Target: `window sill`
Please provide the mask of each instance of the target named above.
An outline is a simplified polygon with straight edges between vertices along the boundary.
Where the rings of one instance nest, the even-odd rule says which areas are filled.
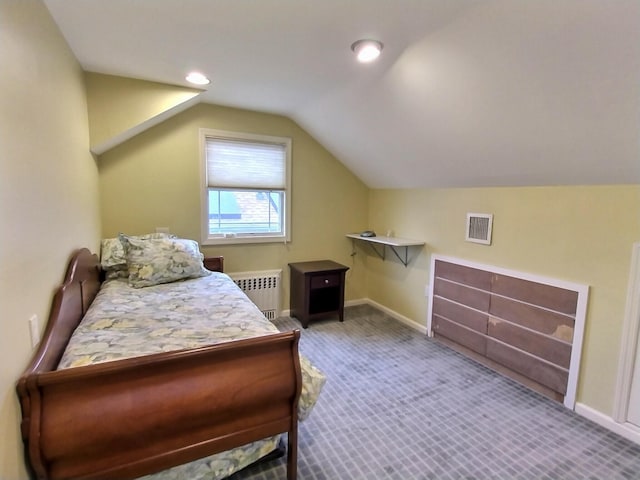
[[[250,237],[244,236],[231,236],[227,237],[205,238],[200,245],[223,245],[246,244],[282,243],[289,243],[291,239],[283,236],[254,236]]]

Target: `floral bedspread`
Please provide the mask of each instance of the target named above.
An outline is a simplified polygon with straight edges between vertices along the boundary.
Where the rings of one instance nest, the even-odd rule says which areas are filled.
[[[149,354],[203,346],[279,332],[276,328],[245,295],[226,274],[214,272],[210,276],[136,289],[129,286],[126,279],[113,279],[105,282],[84,318],[73,334],[58,367],[62,369]],[[144,477],[145,480],[206,478],[213,480],[224,478],[258,459],[273,449],[277,443],[279,436],[271,438]],[[326,380],[325,375],[300,355],[303,384],[299,405],[299,419],[303,420],[309,415]]]

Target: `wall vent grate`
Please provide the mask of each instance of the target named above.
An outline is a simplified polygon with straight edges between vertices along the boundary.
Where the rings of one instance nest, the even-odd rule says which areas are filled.
[[[475,213],[467,213],[466,232],[466,241],[490,245],[492,236],[492,227],[493,215],[491,214]]]
[[[280,313],[281,270],[271,270],[267,271],[244,272],[230,273],[228,274],[231,278],[238,286],[261,311],[267,319],[272,320],[276,319]]]

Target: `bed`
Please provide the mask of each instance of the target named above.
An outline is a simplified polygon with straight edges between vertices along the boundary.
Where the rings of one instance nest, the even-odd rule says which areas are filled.
[[[326,379],[323,374],[298,352],[299,331],[279,332],[222,271],[222,257],[203,260],[195,242],[175,238],[119,237],[127,253],[127,267],[122,271],[110,268],[109,263],[101,260],[87,249],[80,249],[72,255],[63,283],[54,296],[51,313],[39,347],[16,385],[22,411],[21,427],[27,463],[35,477],[45,479],[93,478],[120,479],[225,478],[271,452],[286,433],[287,445],[287,478],[296,479],[298,421],[309,415]],[[154,251],[153,269],[144,263],[150,259],[135,257],[136,248]]]

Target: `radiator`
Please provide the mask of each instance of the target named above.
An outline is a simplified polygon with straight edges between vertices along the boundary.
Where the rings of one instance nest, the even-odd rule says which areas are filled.
[[[232,279],[263,313],[267,319],[272,320],[278,317],[280,310],[281,270],[270,270],[266,271],[240,272],[228,274]]]

